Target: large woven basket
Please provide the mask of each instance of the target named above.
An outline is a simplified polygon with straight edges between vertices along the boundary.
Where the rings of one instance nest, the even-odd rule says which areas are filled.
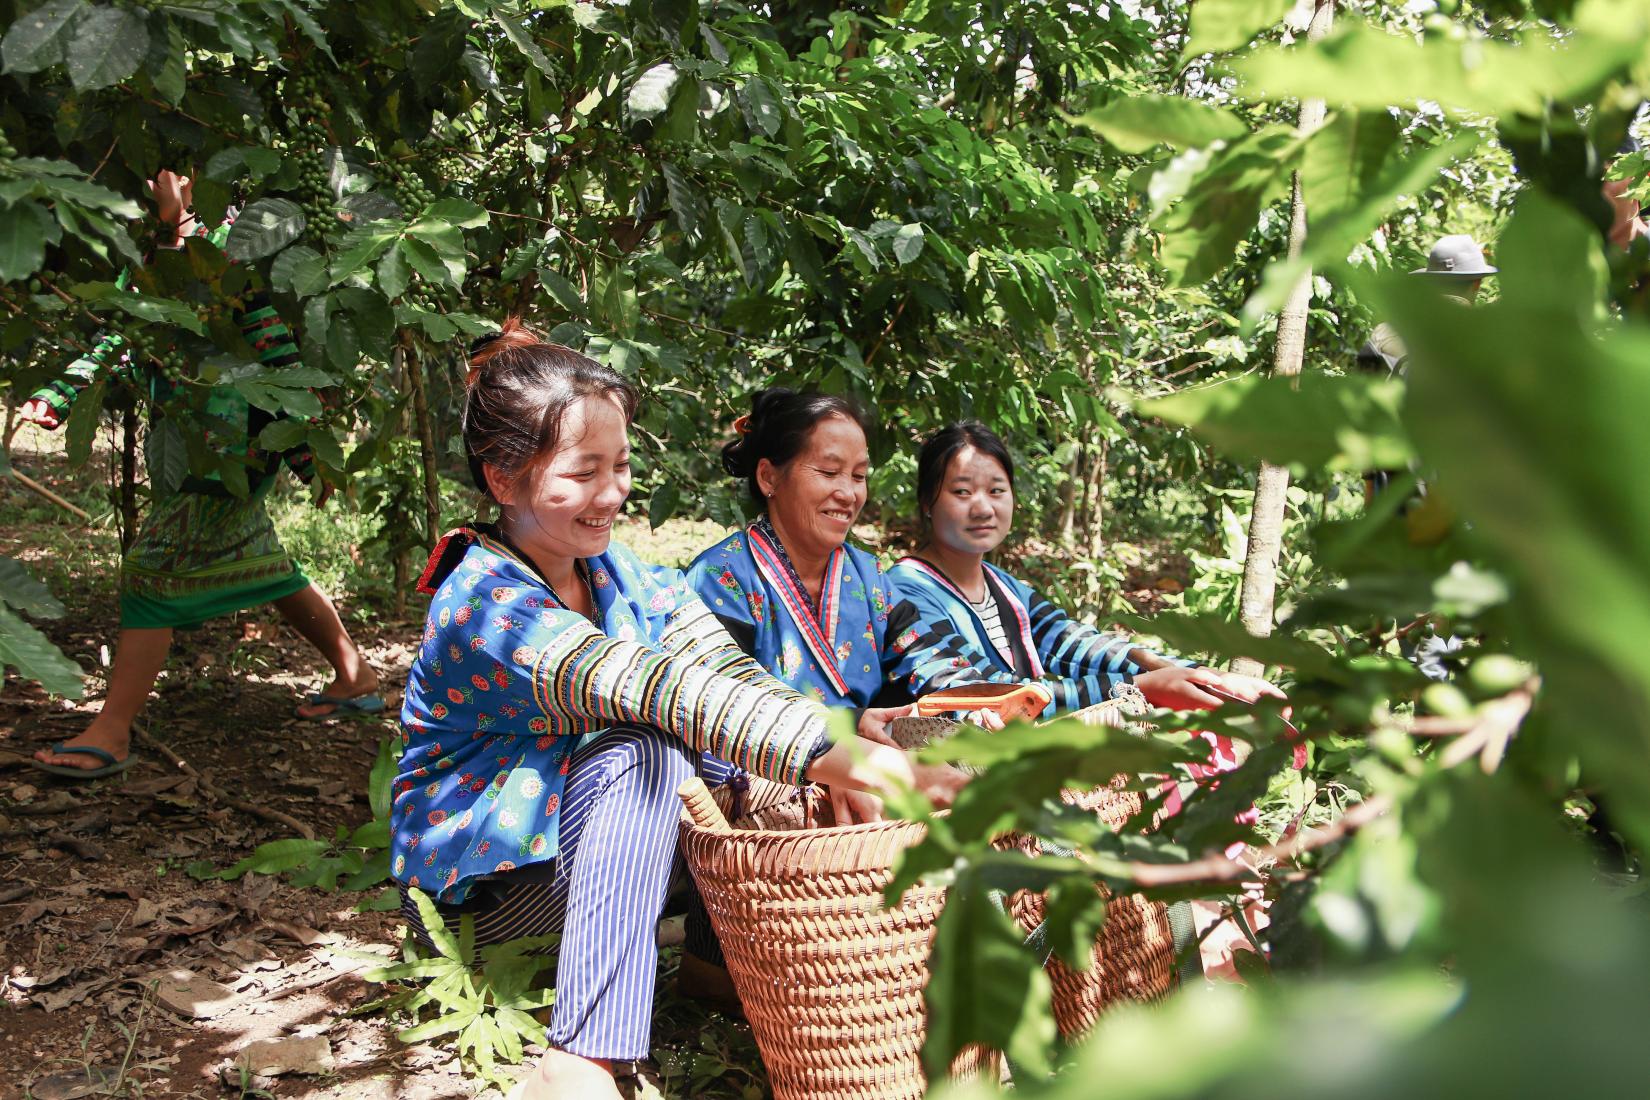
[[[1077,972],[1052,954],[1045,965],[1053,986],[1053,1010],[1061,1035],[1070,1041],[1090,1030],[1106,1007],[1116,1002],[1155,1000],[1165,995],[1174,985],[1175,944],[1166,907],[1134,894],[1110,899],[1105,924],[1093,948],[1088,969]],[[1120,829],[1141,810],[1143,803],[1141,793],[1122,789],[1121,779],[1112,786],[1085,791],[1062,791],[1062,802],[1091,811],[1113,829]],[[1089,724],[1125,727],[1130,718],[1144,710],[1144,701],[1131,694],[1069,715]],[[941,718],[898,720],[891,732],[902,747],[913,749],[947,735],[957,724]],[[1043,894],[1021,890],[1010,896],[1007,909],[1028,936],[1043,924],[1046,906]],[[1040,855],[1041,846],[1035,838],[1012,834],[1001,839],[998,845]],[[1101,886],[1102,895],[1112,896]]]
[[[1109,899],[1106,921],[1094,945],[1087,970],[1075,971],[1054,954],[1044,964],[1053,986],[1053,1011],[1061,1036],[1071,1041],[1089,1030],[1108,1006],[1121,1001],[1151,1001],[1166,995],[1174,984],[1175,943],[1165,905],[1136,895],[1113,896],[1101,885],[1098,890]],[[1062,802],[1090,810],[1116,829],[1141,810],[1141,794],[1108,787],[1085,792],[1062,791]],[[1008,910],[1028,935],[1043,923],[1046,905],[1043,893],[1020,891],[1009,897]],[[1036,838],[1015,836],[1005,841],[1033,855],[1041,853]]]
[[[844,827],[804,828],[805,806],[793,801],[765,807],[729,825],[700,782],[691,779],[681,792],[690,818],[683,823],[683,847],[768,1072],[775,1100],[918,1100],[927,1089],[919,1058],[925,1035],[924,992],[929,948],[944,899],[944,889],[917,885],[890,908],[883,905],[883,891],[899,853],[923,839],[924,826],[902,820]],[[960,1076],[996,1065],[995,1060],[971,1051],[952,1068]]]

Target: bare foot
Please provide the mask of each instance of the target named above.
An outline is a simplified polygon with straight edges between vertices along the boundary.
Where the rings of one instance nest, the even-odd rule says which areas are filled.
[[[81,734],[61,744],[65,747],[84,746],[100,749],[111,754],[117,761],[125,759],[129,752],[130,740],[130,726],[113,719],[106,719],[101,713]],[[107,761],[86,753],[54,753],[47,749],[40,749],[33,756],[42,763],[92,770],[104,767]]]
[[[379,686],[379,678],[374,670],[363,664],[359,675],[349,680],[337,674],[320,695],[328,698],[346,700],[375,693]],[[339,708],[331,703],[304,703],[296,711],[301,718],[310,719],[325,717],[334,713]]]
[[[621,1100],[621,1095],[607,1063],[552,1049],[541,1058],[533,1072],[511,1091],[506,1100]]]

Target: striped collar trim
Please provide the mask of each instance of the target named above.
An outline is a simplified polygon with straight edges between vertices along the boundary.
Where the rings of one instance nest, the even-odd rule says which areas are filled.
[[[781,604],[794,622],[825,676],[840,695],[847,696],[850,692],[835,652],[834,643],[841,607],[841,590],[847,550],[839,546],[829,559],[817,617],[781,548],[769,540],[756,524],[747,530],[747,538],[757,570],[777,595]]]

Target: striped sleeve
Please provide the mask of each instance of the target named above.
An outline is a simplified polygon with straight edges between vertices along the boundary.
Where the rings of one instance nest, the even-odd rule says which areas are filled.
[[[742,683],[752,685],[782,698],[796,701],[824,713],[826,708],[778,679],[751,656],[738,646],[723,624],[697,596],[691,596],[672,613],[661,637],[661,645],[675,656]]]
[[[1151,652],[1139,646],[1128,635],[1108,633],[1075,619],[1040,595],[1033,593],[1029,602],[1032,638],[1047,673],[1046,683],[1056,691],[1056,703],[1063,709],[1077,709],[1108,700],[1115,685],[1129,682],[1146,670],[1138,658]],[[1164,658],[1171,663],[1189,665],[1194,663],[1173,658]]]
[[[606,725],[622,722],[647,723],[674,734],[697,751],[708,752],[765,778],[790,785],[803,785],[808,766],[828,736],[820,709],[717,671],[697,661],[605,636],[573,612],[555,611],[556,622],[534,666],[534,695],[539,707],[548,714],[572,722]],[[720,651],[710,646],[706,655]]]
[[[890,610],[886,636],[885,671],[888,682],[902,686],[914,698],[960,684],[983,681],[1015,683],[1013,675],[999,668],[958,630],[949,618],[935,613],[920,602],[906,598],[898,600]]]
[[[51,410],[56,423],[51,427],[59,426],[67,419],[75,402],[82,393],[112,368],[115,376],[130,379],[133,369],[128,356],[122,349],[124,342],[119,334],[107,333],[100,336],[87,354],[77,358],[68,365],[60,376],[31,395],[31,399],[45,402]]]

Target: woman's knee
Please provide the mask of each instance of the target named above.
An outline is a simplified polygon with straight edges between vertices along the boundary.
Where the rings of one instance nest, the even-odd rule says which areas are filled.
[[[590,746],[588,755],[576,756],[569,775],[569,786],[581,785],[587,774],[604,790],[619,784],[636,789],[639,793],[656,795],[660,801],[674,800],[679,785],[695,773],[696,755],[678,738],[648,726],[626,726],[609,730]]]

